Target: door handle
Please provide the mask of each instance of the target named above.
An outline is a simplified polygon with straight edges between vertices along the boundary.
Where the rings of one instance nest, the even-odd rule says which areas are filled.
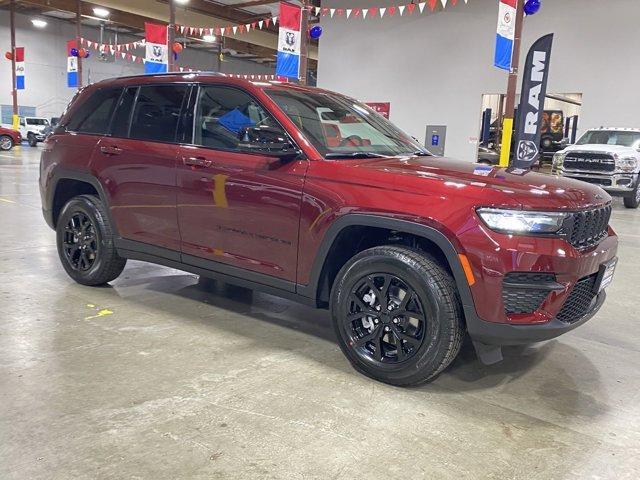
[[[202,167],[204,168],[209,167],[212,165],[212,161],[208,160],[203,157],[183,157],[183,163],[187,166],[198,167]]]
[[[120,155],[123,151],[122,149],[116,146],[101,146],[100,149],[101,153],[105,155]]]

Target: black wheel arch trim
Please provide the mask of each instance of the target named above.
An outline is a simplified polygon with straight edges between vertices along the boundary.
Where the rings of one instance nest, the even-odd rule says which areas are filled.
[[[43,204],[43,212],[46,222],[51,228],[55,229],[55,225],[53,207],[54,200],[58,185],[61,180],[76,180],[87,183],[93,186],[105,207],[114,236],[118,236],[117,226],[112,217],[107,195],[102,184],[95,176],[90,173],[71,169],[65,169],[57,167],[54,171],[47,190],[46,200],[46,204]]]
[[[325,262],[331,247],[342,230],[352,226],[367,226],[387,229],[415,235],[426,239],[434,243],[443,252],[453,274],[463,305],[466,314],[476,315],[472,295],[456,249],[450,240],[440,231],[433,227],[410,221],[369,214],[345,214],[333,222],[326,232],[316,256],[311,272],[309,285],[303,286],[298,284],[297,293],[316,299],[319,293],[320,279]]]

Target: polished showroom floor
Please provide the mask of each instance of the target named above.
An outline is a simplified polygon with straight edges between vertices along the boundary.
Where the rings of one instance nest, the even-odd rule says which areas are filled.
[[[377,383],[354,372],[336,345],[327,314],[270,296],[202,280],[192,274],[132,261],[113,285],[98,289],[77,285],[66,276],[58,261],[53,234],[42,218],[37,185],[39,150],[25,146],[0,154],[0,472],[0,479],[180,478],[227,479],[420,479],[640,479],[640,211],[625,210],[617,199],[612,223],[620,236],[620,265],[606,305],[589,324],[557,340],[526,348],[507,348],[504,363],[483,367],[469,349],[433,384],[405,390]]]

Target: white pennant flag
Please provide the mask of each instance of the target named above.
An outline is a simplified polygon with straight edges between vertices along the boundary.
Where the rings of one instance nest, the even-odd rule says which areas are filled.
[[[346,18],[348,19],[350,16],[352,12],[352,9],[346,9]]]
[[[366,19],[368,13],[368,9],[363,9],[362,11],[362,15],[363,19]]]
[[[221,30],[221,35],[224,36],[225,36],[226,31],[226,27],[222,27]]]
[[[198,33],[199,31],[199,36],[202,36],[204,32],[204,28],[199,28]]]
[[[264,29],[263,28],[264,21],[262,20],[261,19],[258,23],[260,29]]]
[[[251,28],[251,24],[246,24],[245,27],[246,27],[246,31],[249,32]]]
[[[238,27],[234,25],[232,28],[232,29],[234,36],[237,32],[237,29]]]
[[[447,2],[447,0],[441,0],[441,1],[443,8],[446,8]]]
[[[423,13],[426,3],[427,2],[422,2],[418,4],[418,6],[421,14],[422,13]]]
[[[322,7],[314,7],[314,10],[315,16],[318,16],[320,12],[321,8]]]
[[[400,15],[401,16],[402,16],[406,6],[404,5],[400,5],[398,8]]]
[[[379,9],[380,17],[382,18],[384,15],[386,11],[386,7],[382,7],[380,8]]]
[[[331,8],[330,11],[330,16],[332,19],[334,15],[336,10],[335,8]]]
[[[278,16],[274,16],[272,20],[274,25],[275,24],[276,24],[278,20]]]

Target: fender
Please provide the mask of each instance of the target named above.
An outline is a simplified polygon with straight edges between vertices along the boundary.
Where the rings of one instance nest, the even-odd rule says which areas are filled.
[[[326,233],[315,258],[310,277],[310,282],[307,286],[298,285],[297,293],[315,299],[317,295],[321,273],[327,256],[331,247],[341,231],[345,228],[351,226],[368,226],[388,229],[411,234],[427,239],[437,245],[445,255],[457,286],[467,318],[471,315],[475,318],[476,314],[471,292],[458,255],[459,253],[449,239],[440,231],[432,227],[409,221],[374,215],[364,214],[345,214],[331,224]]]
[[[93,175],[89,173],[81,171],[56,167],[50,181],[50,187],[47,192],[46,207],[43,203],[43,210],[47,223],[51,228],[55,228],[53,216],[53,203],[58,184],[62,180],[68,179],[81,181],[92,185],[106,208],[110,223],[115,236],[119,236],[117,226],[112,217],[107,195],[101,182]]]

